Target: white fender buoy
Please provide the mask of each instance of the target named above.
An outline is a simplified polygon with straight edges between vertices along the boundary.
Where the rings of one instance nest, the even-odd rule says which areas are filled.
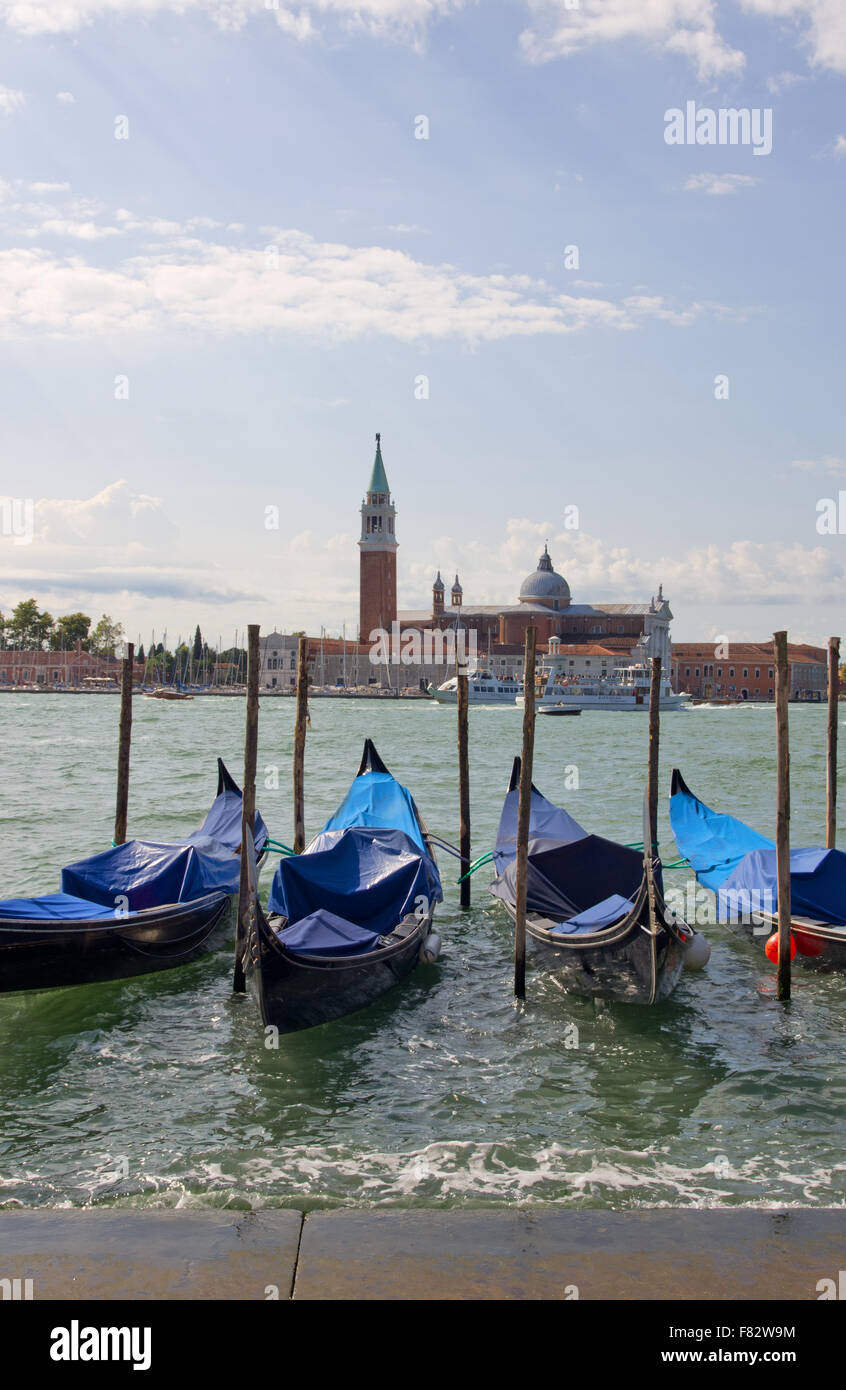
[[[440,937],[435,933],[429,933],[421,945],[419,955],[420,964],[431,964],[435,962],[440,954],[441,942]]]
[[[694,972],[702,970],[707,964],[710,958],[711,952],[710,944],[704,935],[698,932],[694,931],[688,943],[686,943],[683,964],[684,970]]]

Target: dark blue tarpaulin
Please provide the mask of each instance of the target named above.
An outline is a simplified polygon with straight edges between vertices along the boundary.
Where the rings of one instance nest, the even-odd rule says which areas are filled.
[[[606,900],[610,890],[625,898],[633,898],[641,883],[643,875],[643,857],[639,852],[594,835],[584,835],[568,844],[550,844],[546,841],[529,841],[526,910],[558,922],[568,920]],[[516,859],[512,858],[491,886],[491,893],[514,907],[516,900]]]
[[[835,925],[846,925],[846,854],[836,849],[811,848],[791,850],[790,859],[791,915],[807,917]],[[777,850],[759,850],[748,852],[733,872],[724,879],[717,892],[717,918],[722,921],[734,920],[741,913],[746,914],[760,910],[777,913]]]
[[[376,947],[381,939],[377,931],[369,930],[336,915],[324,909],[319,909],[285,931],[283,938],[286,948],[297,954],[317,957],[357,955],[367,953]]]
[[[31,898],[0,901],[0,915],[30,920],[75,921],[112,916],[117,908],[123,913],[187,902],[214,892],[234,894],[239,887],[242,794],[221,764],[218,793],[201,827],[183,841],[166,843],[133,840],[63,868],[60,893]],[[262,818],[256,811],[255,824],[256,851],[262,850],[268,834]]]
[[[276,869],[268,904],[271,911],[283,915],[294,924],[323,908],[345,920],[380,934],[389,934],[401,919],[425,901],[426,907],[443,896],[435,864],[403,830],[356,827],[323,833],[304,854],[281,859]],[[287,943],[289,934],[285,930],[281,939]]]

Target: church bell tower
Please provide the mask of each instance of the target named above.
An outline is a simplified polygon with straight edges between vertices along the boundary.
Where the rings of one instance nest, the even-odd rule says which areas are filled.
[[[376,433],[376,452],[369,484],[361,509],[360,566],[360,605],[359,640],[367,644],[374,629],[381,628],[389,631],[397,615],[396,580],[396,552],[398,544],[395,534],[395,508],[392,501],[381,453],[380,434]]]

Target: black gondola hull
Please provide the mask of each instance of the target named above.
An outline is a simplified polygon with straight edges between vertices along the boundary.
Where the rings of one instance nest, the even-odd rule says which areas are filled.
[[[660,923],[652,930],[646,901],[618,926],[594,934],[568,937],[549,931],[556,924],[532,914],[526,916],[527,941],[540,968],[553,974],[564,988],[582,995],[641,1005],[651,1005],[669,997],[677,984],[684,966],[685,947],[677,934]],[[660,898],[656,906],[659,920],[665,910]],[[510,916],[514,917],[513,905],[506,903]]]
[[[222,946],[233,926],[233,896],[217,893],[183,904],[151,909],[124,920],[79,922],[33,927],[13,918],[0,919],[0,993],[46,989],[120,979],[172,968]]]
[[[281,1033],[289,1033],[322,1024],[366,1008],[412,973],[419,961],[421,947],[431,929],[433,913],[415,923],[404,937],[364,956],[324,959],[305,959],[286,950],[259,907],[252,920],[245,964],[247,987],[258,1007],[265,1026],[273,1026]]]

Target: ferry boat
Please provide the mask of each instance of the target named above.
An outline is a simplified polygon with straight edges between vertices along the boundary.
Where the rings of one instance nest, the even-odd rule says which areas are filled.
[[[578,710],[601,709],[649,709],[651,671],[648,665],[632,665],[615,668],[612,675],[584,676],[577,677],[567,673],[566,658],[553,658],[546,659],[536,674],[536,710],[541,713],[562,712],[566,709]],[[662,676],[659,707],[662,711],[684,708],[690,701],[690,695],[673,693],[668,677]],[[515,702],[521,707],[524,702],[522,692]]]
[[[523,687],[522,680],[511,676],[499,677],[486,670],[468,671],[468,693],[469,701],[479,704],[505,704],[514,705],[522,695]],[[431,690],[432,698],[439,703],[455,703],[457,699],[457,676],[453,676],[438,687]]]

